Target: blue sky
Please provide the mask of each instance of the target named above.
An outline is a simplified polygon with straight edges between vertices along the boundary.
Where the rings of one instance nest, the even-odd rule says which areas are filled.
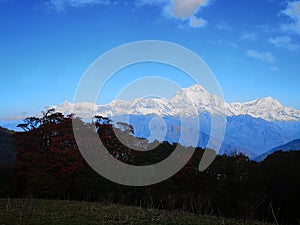
[[[300,1],[264,0],[257,1],[243,0],[128,0],[0,0],[0,101],[1,107],[0,118],[5,120],[35,114],[48,105],[55,105],[66,101],[72,101],[78,84],[85,71],[94,60],[109,50],[125,43],[142,40],[160,40],[174,42],[188,48],[200,56],[208,65],[214,73],[222,89],[226,102],[238,101],[242,102],[261,97],[271,96],[281,101],[284,105],[300,109]],[[99,103],[106,103],[112,100],[125,81],[130,81],[144,76],[143,71],[173,79],[185,88],[193,83],[188,79],[182,77],[174,70],[164,70],[158,66],[141,65],[134,70],[129,69],[125,80],[113,79]]]

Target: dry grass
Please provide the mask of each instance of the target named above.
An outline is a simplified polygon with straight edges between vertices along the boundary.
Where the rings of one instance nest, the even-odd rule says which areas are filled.
[[[47,200],[27,199],[0,199],[0,225],[21,225],[25,224],[48,225],[52,224],[59,225],[89,225],[128,224],[148,225],[159,224],[190,224],[213,225],[262,225],[267,223],[255,222],[247,222],[238,220],[207,216],[194,215],[182,212],[170,212],[159,210],[148,210],[137,207],[126,206],[114,204],[109,204],[82,202],[70,201]]]

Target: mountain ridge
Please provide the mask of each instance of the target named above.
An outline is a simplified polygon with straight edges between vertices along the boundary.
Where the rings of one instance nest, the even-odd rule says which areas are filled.
[[[49,107],[66,115],[72,113],[84,119],[90,119],[96,115],[100,115],[109,117],[115,122],[124,122],[133,126],[137,137],[146,138],[152,142],[154,138],[160,141],[178,142],[180,139],[181,132],[199,131],[198,147],[206,148],[211,132],[212,125],[211,119],[220,114],[226,115],[227,125],[224,137],[224,140],[219,153],[231,154],[234,151],[242,153],[252,158],[254,158],[267,152],[277,146],[282,145],[294,139],[300,138],[300,110],[298,110],[284,106],[277,100],[271,97],[259,98],[248,102],[242,103],[237,102],[229,103],[223,102],[220,97],[213,95],[208,92],[201,85],[193,85],[191,87],[180,89],[172,99],[147,97],[149,98],[138,98],[131,101],[117,99],[106,105],[98,105],[93,103],[83,102],[74,104],[67,101],[61,104]],[[150,130],[149,125],[154,118],[158,117],[159,124]],[[194,142],[188,139],[180,144],[187,145]],[[158,139],[164,132],[166,132],[162,139]],[[183,124],[181,120],[190,121]],[[162,130],[158,130],[160,126]]]
[[[67,101],[61,104],[49,107],[63,113],[70,113],[72,112],[81,117],[93,117],[95,113],[105,116],[113,116],[125,114],[144,115],[154,114],[160,116],[189,117],[197,116],[203,112],[207,112],[213,115],[216,114],[221,114],[228,116],[249,115],[255,118],[261,118],[267,121],[300,121],[300,110],[294,109],[283,105],[277,100],[270,96],[263,98],[258,98],[244,103],[236,102],[229,103],[225,102],[219,97],[210,93],[200,85],[196,84],[195,85],[185,88],[180,89],[173,98],[169,100],[164,98],[138,98],[131,101],[127,100],[117,99],[108,104],[103,105],[99,105],[92,103],[85,102],[79,103],[71,103]]]
[[[254,160],[258,161],[262,161],[269,155],[277,151],[282,151],[286,152],[287,151],[291,151],[300,150],[300,139],[297,139],[290,141],[282,145],[277,146],[266,152],[258,156],[253,158]]]

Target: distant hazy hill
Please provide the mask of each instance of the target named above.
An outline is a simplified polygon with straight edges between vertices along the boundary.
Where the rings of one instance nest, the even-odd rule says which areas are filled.
[[[265,153],[254,158],[256,161],[260,161],[264,160],[267,156],[275,152],[280,150],[284,151],[295,150],[300,150],[300,139],[295,139],[297,140],[294,140],[283,145],[278,146]]]
[[[15,161],[15,152],[16,152],[14,143],[13,134],[14,132],[10,130],[0,127],[0,164],[13,164]]]

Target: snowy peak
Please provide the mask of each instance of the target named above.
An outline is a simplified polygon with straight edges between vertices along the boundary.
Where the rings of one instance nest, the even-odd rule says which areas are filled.
[[[205,93],[209,94],[207,90],[202,86],[198,84],[195,84],[191,86],[186,88],[183,88],[177,92],[184,92],[189,93],[187,92],[196,93]]]
[[[187,105],[191,105],[197,107],[205,105],[208,105],[210,100],[212,97],[212,95],[205,90],[202,86],[198,85],[194,85],[188,88],[184,88],[178,91],[173,99],[171,99],[171,101],[172,105],[181,107],[179,106],[186,107]]]
[[[56,106],[52,106],[48,108],[54,108],[57,112],[61,112],[66,115],[73,113],[83,118],[88,118],[92,117],[97,110],[98,110],[98,106],[97,105],[93,103],[85,102],[74,104],[71,103],[67,101],[65,101],[65,102]]]
[[[177,92],[174,98],[171,99],[171,104],[177,112],[176,114],[188,116],[189,115],[198,115],[202,112],[208,112],[212,114],[217,114],[222,113],[223,115],[225,110],[224,103],[221,98],[210,93],[204,88],[200,85],[194,85],[188,88],[184,88]]]
[[[236,102],[230,103],[223,102],[221,98],[208,92],[205,88],[200,85],[193,85],[193,86],[179,90],[174,97],[170,100],[163,98],[139,98],[132,101],[129,101],[117,99],[106,105],[97,105],[93,103],[79,103],[73,104],[69,102],[65,102],[57,106],[52,106],[58,111],[67,114],[74,113],[79,116],[86,118],[91,117],[96,114],[100,114],[104,116],[114,116],[127,114],[142,115],[155,114],[159,116],[190,117],[198,116],[202,112],[206,112],[212,114],[224,114],[228,116],[247,115],[257,118],[261,118],[270,121],[300,121],[300,110],[295,109],[283,106],[279,101],[271,97],[260,98],[255,100],[243,103]]]
[[[269,97],[261,98],[257,99],[253,101],[249,102],[249,104],[251,104],[262,107],[267,107],[271,108],[278,107],[282,107],[282,105],[279,101],[275,99],[270,96]]]
[[[300,110],[298,110],[291,108],[283,106],[279,101],[271,97],[265,97],[267,98],[262,98],[256,99],[252,101],[244,103],[237,103],[237,102],[229,104],[228,109],[232,115],[249,115],[256,118],[262,118],[268,121],[300,121]]]
[[[230,104],[231,106],[238,109],[244,106],[249,107],[264,107],[262,108],[269,107],[267,108],[273,107],[271,108],[278,107],[283,107],[281,103],[277,100],[269,96],[270,97],[260,98],[247,102],[244,103],[234,102]]]
[[[167,99],[163,98],[141,98],[143,99],[138,99],[134,100],[131,106],[130,114],[144,114],[142,115],[149,114],[156,114],[161,116],[166,115],[171,115],[173,110],[172,106],[171,105]]]

